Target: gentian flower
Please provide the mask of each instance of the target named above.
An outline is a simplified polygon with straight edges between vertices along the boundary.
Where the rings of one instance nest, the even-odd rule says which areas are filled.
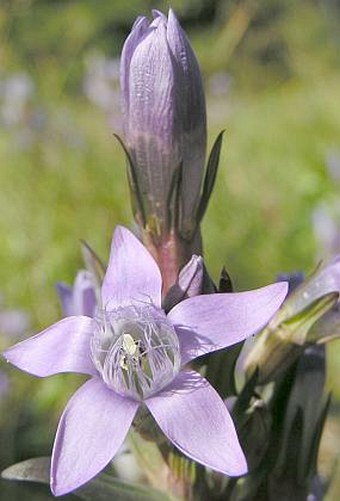
[[[94,316],[96,309],[96,296],[95,292],[94,281],[90,272],[86,270],[80,270],[77,274],[73,287],[68,285],[63,282],[58,282],[56,285],[57,292],[59,296],[64,316],[80,315],[84,315],[92,317]]]
[[[40,377],[65,372],[77,372],[92,376],[70,399],[60,419],[53,449],[51,468],[51,490],[56,495],[65,494],[84,484],[102,470],[116,454],[127,434],[139,407],[146,406],[166,436],[180,451],[191,459],[227,475],[238,476],[246,473],[247,465],[231,418],[222,400],[210,384],[198,373],[185,367],[194,358],[239,342],[254,333],[266,324],[283,301],[287,291],[286,283],[277,283],[249,292],[200,295],[183,300],[171,309],[167,316],[161,307],[161,275],[157,264],[143,245],[126,229],[118,226],[113,237],[109,263],[101,290],[102,304],[95,319],[84,315],[67,317],[33,337],[9,349],[5,354],[7,360],[23,370]]]
[[[199,201],[206,151],[206,117],[205,100],[201,76],[197,60],[186,36],[171,8],[167,17],[157,10],[153,11],[154,20],[150,23],[146,17],[137,18],[123,48],[121,58],[121,81],[125,146],[129,153],[145,212],[146,223],[151,230],[155,225],[160,233],[168,229],[169,221],[168,201],[175,170],[182,167],[181,186],[179,195],[180,211],[180,230],[185,236],[193,230],[193,218]],[[132,182],[132,191],[137,189]],[[140,214],[136,219],[140,222]]]

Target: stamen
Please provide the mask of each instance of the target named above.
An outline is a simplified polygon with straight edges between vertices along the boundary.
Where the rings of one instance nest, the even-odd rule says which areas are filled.
[[[92,358],[97,369],[107,386],[120,394],[140,400],[155,393],[170,383],[179,371],[180,359],[178,339],[173,327],[167,320],[165,314],[150,304],[138,306],[121,307],[111,311],[102,311],[102,317],[98,320],[98,328],[91,341]]]

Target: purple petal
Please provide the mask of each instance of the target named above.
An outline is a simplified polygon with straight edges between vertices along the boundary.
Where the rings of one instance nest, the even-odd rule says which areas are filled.
[[[133,26],[130,34],[126,40],[123,47],[121,55],[120,66],[120,80],[122,95],[123,114],[127,115],[129,108],[129,68],[131,59],[135,49],[142,39],[149,26],[149,22],[147,18],[143,16],[139,16],[136,20]]]
[[[205,99],[201,74],[197,60],[189,42],[173,11],[169,9],[167,28],[167,39],[175,61],[174,67],[176,88],[180,93],[176,98],[179,108],[182,131],[181,131],[183,171],[182,184],[182,203],[183,219],[191,221],[193,211],[198,201],[205,162],[207,133],[206,128],[206,112]]]
[[[157,9],[152,9],[152,13],[153,19],[158,19],[156,18],[160,17],[166,22],[167,22],[167,18],[162,12]]]
[[[183,371],[167,389],[156,396],[150,398],[145,401],[147,406],[164,433],[179,450],[192,459],[210,468],[231,476],[238,476],[247,473],[247,464],[238,439],[233,422],[224,403],[217,393],[209,383],[197,373],[193,371]]]
[[[116,453],[124,441],[138,407],[139,403],[120,396],[107,388],[101,380],[95,378],[88,381],[76,392],[68,403],[59,422],[52,454],[51,473],[51,489],[54,495],[62,495],[74,490],[90,480],[106,466]]]
[[[143,196],[146,200],[146,211],[159,219],[162,227],[168,216],[168,211],[165,202],[168,198],[172,178],[176,169],[180,166],[181,160],[180,146],[182,130],[178,118],[178,110],[176,109],[173,58],[167,42],[165,22],[162,17],[158,17],[152,22],[153,26],[143,40],[136,48],[130,62],[129,93],[129,106],[128,129],[126,135],[127,145],[137,169],[138,181]]]
[[[233,293],[202,295],[187,299],[176,305],[168,314],[168,318],[174,326],[178,335],[179,339],[183,364],[201,355],[230,346],[245,339],[264,327],[280,306],[287,293],[287,282],[280,282],[256,290],[238,293]]]
[[[73,315],[73,294],[72,287],[71,287],[63,282],[59,282],[55,284],[55,285],[60,301],[63,315],[67,317]]]
[[[92,375],[96,375],[96,370],[90,356],[90,339],[93,334],[95,327],[95,321],[85,316],[80,316],[76,317],[68,317],[54,324],[42,332],[9,348],[4,354],[6,360],[19,368],[19,369],[40,377],[44,377],[63,372],[74,372]]]
[[[91,273],[85,270],[80,270],[77,275],[74,285],[73,290],[73,299],[74,315],[83,315],[93,317],[95,313],[96,307],[96,298],[95,293],[94,284]]]
[[[204,271],[203,260],[200,256],[193,255],[191,259],[182,269],[179,274],[177,283],[174,284],[169,290],[163,302],[163,310],[168,311],[185,298],[192,297],[201,294],[202,290],[203,278]]]
[[[155,306],[160,307],[161,301],[161,291],[162,281],[160,272],[158,267],[152,256],[138,239],[129,231],[123,227],[117,227],[114,233],[111,248],[110,258],[108,268],[105,275],[102,288],[102,301],[105,308],[109,307],[114,308],[120,306],[128,305],[135,301],[140,302],[151,301]]]

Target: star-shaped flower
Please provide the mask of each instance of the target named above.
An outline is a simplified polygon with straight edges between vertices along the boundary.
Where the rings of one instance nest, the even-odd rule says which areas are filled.
[[[110,259],[102,287],[102,305],[95,317],[73,316],[65,318],[39,334],[10,348],[5,354],[7,360],[23,370],[40,377],[66,372],[77,372],[92,376],[70,399],[59,422],[52,454],[51,475],[51,490],[57,496],[76,489],[100,472],[115,455],[124,440],[139,407],[145,404],[168,439],[183,453],[195,461],[230,476],[238,476],[246,473],[247,465],[231,418],[222,400],[210,384],[198,373],[185,367],[196,357],[234,344],[246,338],[264,326],[282,303],[287,291],[286,283],[277,283],[249,292],[203,295],[188,298],[173,307],[167,315],[161,308],[161,276],[159,268],[145,247],[126,228],[118,227],[113,236]]]

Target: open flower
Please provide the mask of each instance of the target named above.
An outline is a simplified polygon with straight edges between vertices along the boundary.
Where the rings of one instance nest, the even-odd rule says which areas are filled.
[[[94,280],[91,273],[86,270],[80,270],[77,274],[73,287],[63,282],[58,282],[56,285],[57,292],[59,296],[64,316],[80,315],[84,315],[92,317],[94,316],[96,309],[96,297],[94,284]]]
[[[52,455],[51,474],[51,489],[55,495],[64,494],[82,485],[102,470],[115,455],[125,438],[139,406],[145,404],[168,439],[181,451],[195,461],[228,475],[237,476],[247,473],[247,465],[231,418],[222,400],[213,388],[199,373],[185,368],[186,364],[198,356],[223,348],[243,340],[265,325],[283,301],[287,291],[286,283],[277,283],[251,292],[203,295],[188,298],[173,307],[167,315],[161,308],[161,275],[157,265],[144,246],[126,229],[118,226],[113,237],[109,263],[102,287],[102,309],[95,319],[85,316],[74,316],[65,318],[39,334],[9,349],[5,354],[7,360],[23,370],[41,377],[63,372],[78,372],[92,376],[70,399],[59,422]]]

